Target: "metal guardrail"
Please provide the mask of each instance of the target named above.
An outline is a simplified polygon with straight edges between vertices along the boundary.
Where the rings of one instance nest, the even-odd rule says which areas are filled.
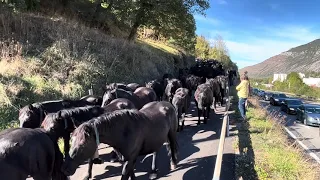
[[[211,180],[219,180],[220,178],[221,169],[222,165],[222,159],[224,147],[225,139],[226,136],[229,136],[229,115],[228,111],[230,107],[230,98],[229,94],[230,88],[231,87],[227,86],[227,92],[226,107],[225,109],[226,111],[224,115],[221,132],[219,144],[217,156],[215,164],[213,179]]]

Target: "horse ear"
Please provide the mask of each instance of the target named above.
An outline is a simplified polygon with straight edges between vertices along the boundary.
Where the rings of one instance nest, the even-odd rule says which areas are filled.
[[[45,116],[49,113],[48,112],[44,110],[43,112]]]
[[[34,108],[32,104],[29,104],[28,107],[28,109],[33,110]]]
[[[58,117],[60,118],[62,115],[61,116],[62,112],[60,111],[58,111],[57,114]]]

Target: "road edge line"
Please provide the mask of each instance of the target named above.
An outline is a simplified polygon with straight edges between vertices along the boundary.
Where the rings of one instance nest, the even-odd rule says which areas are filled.
[[[320,159],[315,153],[311,152],[311,151],[306,145],[301,142],[303,141],[298,140],[296,136],[286,127],[284,127],[284,128],[290,136],[294,139],[299,143],[301,147],[303,147],[304,150],[315,160],[316,160],[316,162],[320,164]]]

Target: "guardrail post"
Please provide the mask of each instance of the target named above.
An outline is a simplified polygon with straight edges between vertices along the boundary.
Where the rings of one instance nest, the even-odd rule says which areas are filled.
[[[91,88],[89,90],[89,95],[93,95],[93,88],[91,83]]]

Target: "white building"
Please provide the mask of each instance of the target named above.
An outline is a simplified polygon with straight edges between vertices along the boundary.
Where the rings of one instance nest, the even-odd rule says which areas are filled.
[[[303,80],[302,78],[303,82],[309,86],[313,86],[320,87],[320,78],[303,78]]]
[[[274,74],[273,80],[272,83],[276,81],[284,82],[282,81],[286,80],[287,76],[287,74]]]

